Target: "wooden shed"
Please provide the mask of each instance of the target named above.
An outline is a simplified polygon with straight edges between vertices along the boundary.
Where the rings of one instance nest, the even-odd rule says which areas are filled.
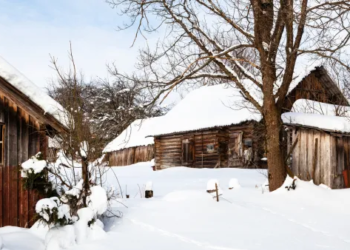
[[[350,121],[348,117],[343,117],[327,115],[288,112],[282,115],[282,118],[286,127],[286,133],[289,150],[292,150],[292,155],[289,164],[294,174],[301,179],[306,181],[313,180],[315,184],[324,184],[334,189],[350,187],[348,182],[346,186],[344,177],[350,180]]]
[[[33,222],[34,209],[38,196],[35,192],[24,190],[20,178],[19,165],[30,157],[41,151],[45,157],[47,154],[47,135],[65,131],[67,128],[62,120],[65,113],[61,105],[60,105],[43,92],[3,59],[0,56],[0,227],[9,225],[25,227],[30,226]]]
[[[134,164],[139,162],[143,162],[150,161],[154,158],[154,142],[153,138],[146,138],[146,136],[152,132],[156,124],[160,117],[153,117],[155,118],[140,119],[135,121],[131,124],[116,138],[112,141],[104,148],[103,153],[106,154],[106,160],[108,160],[110,166],[124,166]]]

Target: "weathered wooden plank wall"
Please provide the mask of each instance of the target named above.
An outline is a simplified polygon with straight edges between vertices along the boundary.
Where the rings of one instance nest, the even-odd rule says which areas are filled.
[[[293,143],[298,137],[298,143],[293,152],[292,166],[291,164],[293,173],[301,179],[308,181],[312,179],[316,185],[324,184],[332,188],[344,188],[343,174],[342,176],[343,170],[347,170],[350,169],[349,154],[350,156],[350,138],[348,137],[332,135],[325,132],[312,129],[300,128],[295,128],[291,130]],[[316,144],[317,139],[317,148],[315,148]],[[314,159],[314,155],[316,155],[316,159]],[[312,169],[314,165],[316,169]],[[318,152],[315,154],[315,150]]]
[[[242,167],[243,165],[242,160],[244,148],[243,141],[246,139],[252,139],[253,143],[253,153],[256,149],[258,143],[253,139],[254,135],[254,124],[244,124],[237,126],[232,126],[223,128],[202,130],[193,132],[188,132],[171,135],[160,136],[155,138],[155,160],[157,169],[164,169],[169,167],[182,166],[186,166],[198,168],[231,167]],[[194,143],[194,160],[190,163],[184,163],[182,157],[183,145],[183,141],[189,139]],[[240,148],[239,152],[240,156],[234,160],[230,158],[230,153],[236,147]],[[214,151],[208,151],[207,145],[213,146]],[[241,134],[239,143],[235,135]]]
[[[21,109],[13,102],[0,94],[0,121],[4,126],[4,164],[0,166],[0,226],[10,225],[15,226],[27,227],[32,225],[35,212],[35,205],[40,196],[35,191],[27,191],[23,189],[19,169],[19,165],[33,155],[40,151],[45,152],[47,143],[45,133],[41,131],[39,124],[36,120]]]
[[[144,162],[152,160],[154,157],[154,145],[148,145],[146,146],[142,146],[129,148],[109,153],[108,152],[108,157],[109,165],[112,166],[124,166],[134,164],[140,162]]]

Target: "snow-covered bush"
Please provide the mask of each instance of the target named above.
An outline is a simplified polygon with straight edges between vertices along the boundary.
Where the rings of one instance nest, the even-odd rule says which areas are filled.
[[[42,152],[37,153],[37,154],[21,164],[21,172],[22,182],[24,189],[29,190],[37,190],[40,194],[44,195],[53,196],[57,194],[53,187],[51,182],[48,181],[48,173],[47,171],[48,167],[48,163],[42,157]]]

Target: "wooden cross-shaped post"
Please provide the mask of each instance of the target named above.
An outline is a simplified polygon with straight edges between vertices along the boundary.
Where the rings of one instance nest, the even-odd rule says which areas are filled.
[[[217,183],[215,183],[216,195],[217,202],[219,202],[219,196],[218,187]]]

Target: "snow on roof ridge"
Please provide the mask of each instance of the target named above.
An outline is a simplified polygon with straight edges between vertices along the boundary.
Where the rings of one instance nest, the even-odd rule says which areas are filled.
[[[154,144],[153,138],[146,137],[155,127],[155,123],[162,117],[151,117],[153,118],[138,119],[133,122],[117,137],[109,143],[107,145],[103,150],[103,153],[107,153],[123,149],[128,148],[139,146],[144,146]]]
[[[247,108],[247,104],[238,89],[224,84],[218,84],[220,85],[203,86],[190,92],[189,94],[164,116],[158,122],[153,134],[148,135],[152,136],[170,134],[175,133],[193,131],[203,129],[226,126],[237,124],[250,120],[258,121],[261,119],[261,115],[254,112],[252,107]]]
[[[44,115],[47,113],[51,115],[60,123],[64,126],[68,128],[68,122],[67,111],[56,101],[43,91],[26,77],[22,73],[9,63],[2,57],[0,55],[0,77],[4,78],[5,80],[22,93],[41,108],[44,110]]]

